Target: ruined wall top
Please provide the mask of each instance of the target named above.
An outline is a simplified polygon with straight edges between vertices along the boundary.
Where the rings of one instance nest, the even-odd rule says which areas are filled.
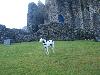
[[[58,20],[58,12],[57,8],[58,8],[56,0],[46,0],[45,2],[46,10],[47,14],[48,12],[48,16],[49,22],[57,22]]]

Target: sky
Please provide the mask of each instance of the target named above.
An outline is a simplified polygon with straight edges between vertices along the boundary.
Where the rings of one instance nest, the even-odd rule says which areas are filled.
[[[2,24],[6,26],[8,28],[15,28],[20,29],[24,27],[25,26],[27,26],[27,18],[28,4],[31,2],[33,2],[37,4],[38,0],[0,0],[0,24]],[[44,3],[45,3],[45,0],[39,0]]]

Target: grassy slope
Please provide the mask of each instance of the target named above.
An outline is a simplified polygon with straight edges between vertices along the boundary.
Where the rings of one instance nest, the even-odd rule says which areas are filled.
[[[100,42],[86,41],[56,41],[55,44],[55,54],[53,54],[50,50],[50,55],[46,56],[44,52],[41,44],[37,42],[23,43],[16,44],[9,46],[0,45],[0,75],[100,75]]]

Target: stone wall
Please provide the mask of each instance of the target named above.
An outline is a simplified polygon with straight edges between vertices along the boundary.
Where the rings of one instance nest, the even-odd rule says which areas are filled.
[[[31,33],[33,33],[37,32],[38,28],[39,23],[40,24],[44,24],[44,19],[46,15],[45,14],[45,9],[44,11],[45,7],[44,4],[40,1],[39,1],[37,6],[34,2],[30,3],[29,2],[28,9],[27,19],[27,23],[28,29],[29,29]]]
[[[29,4],[28,7],[27,22],[27,25],[29,30],[31,31],[29,32],[36,32],[37,30],[37,22],[39,21],[36,20],[38,13],[37,15],[38,11],[37,8],[38,10],[38,8],[36,4],[32,2],[32,3]]]
[[[32,27],[29,29],[32,30],[37,29],[37,31],[33,33],[32,34],[37,37],[39,38],[41,36],[47,38],[52,38],[58,40],[56,39],[60,40],[73,39],[71,40],[78,39],[95,39],[96,36],[100,37],[100,19],[99,21],[100,17],[100,1],[98,0],[46,0],[46,2],[44,6],[40,6],[44,8],[39,8],[38,4],[36,7],[41,11],[38,11],[38,13],[42,13],[38,15],[36,16],[41,16],[41,14],[44,15],[42,17],[38,17],[38,20],[37,20],[34,18],[35,19],[30,18],[33,16],[29,16],[30,20],[30,21],[28,21],[28,27]],[[36,24],[34,23],[34,19],[38,22],[38,24]],[[38,10],[33,10],[33,12],[35,12]],[[45,21],[43,22],[42,20],[42,23],[40,19],[41,19]],[[28,14],[30,15],[29,11]],[[30,14],[33,15],[33,13]],[[33,21],[31,22],[30,22],[31,20]],[[33,6],[32,8],[34,8]],[[35,26],[37,27],[34,27]]]
[[[89,40],[95,39],[95,35],[94,30],[91,29],[91,30],[82,29],[80,28],[73,30],[73,29],[70,24],[65,23],[62,25],[61,23],[53,22],[49,22],[51,23],[43,24],[39,25],[39,29],[36,34],[38,34],[38,38],[42,38],[41,37],[46,39],[61,40],[76,40],[77,39],[78,40],[79,39],[83,40],[88,39],[86,40],[90,39]]]
[[[3,36],[5,36],[6,26],[5,25],[1,25],[0,23],[0,43],[2,43],[5,37]]]
[[[58,17],[60,14],[64,17],[65,21],[63,22],[70,24],[75,27],[78,28],[93,29],[93,17],[94,13],[98,13],[98,11],[100,15],[100,1],[98,0],[46,0],[46,7],[47,5],[49,9],[47,11],[50,16],[47,18],[51,18],[50,21],[52,21],[52,20],[56,22],[57,22],[56,20],[58,20]],[[55,18],[55,21],[54,19]]]
[[[46,11],[48,14],[48,19],[49,21],[47,22],[58,22],[58,12],[57,7],[58,9],[56,2],[56,0],[47,0],[45,5]]]
[[[71,27],[72,29],[73,27],[73,31],[82,30],[85,32],[84,38],[85,36],[86,38],[86,34],[89,39],[91,36],[89,37],[90,36],[86,33],[90,33],[94,31],[95,35],[93,34],[94,36],[98,36],[96,35],[100,36],[100,19],[99,21],[100,17],[99,18],[100,14],[100,1],[98,0],[46,0],[46,6],[49,6],[49,10],[47,10],[48,14],[51,16],[52,16],[52,18],[50,17],[48,17],[52,19],[50,19],[50,22],[52,22],[52,20],[56,22],[59,22],[59,17],[58,19],[56,18],[60,16],[58,15],[62,15],[64,18],[64,23],[70,25]],[[52,15],[54,14],[55,14],[57,15]],[[51,6],[50,4],[51,2]],[[55,21],[54,19],[55,17]]]
[[[27,42],[35,40],[33,35],[26,30],[20,29],[14,29],[6,28],[6,26],[5,25],[1,25],[0,23],[0,43],[3,43],[5,41],[3,40],[10,39],[11,39],[12,44],[14,42]]]

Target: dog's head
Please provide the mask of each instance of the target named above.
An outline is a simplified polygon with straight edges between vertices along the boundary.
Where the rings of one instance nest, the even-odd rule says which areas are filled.
[[[43,40],[44,39],[40,38],[39,42],[43,42]]]

